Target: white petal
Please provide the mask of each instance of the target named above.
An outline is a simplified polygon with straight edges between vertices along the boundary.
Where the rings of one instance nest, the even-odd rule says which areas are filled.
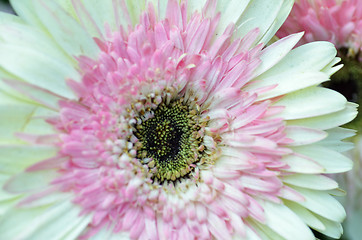
[[[335,57],[331,62],[322,69],[320,70],[323,72],[329,75],[333,75],[336,72],[343,67],[343,64],[335,65],[341,61],[341,58],[337,57]]]
[[[33,133],[40,134],[49,134],[54,132],[51,126],[42,119],[34,117],[50,116],[52,112],[41,107],[30,104],[6,95],[0,92],[0,143],[17,143],[20,141],[15,137],[14,133],[21,132]]]
[[[270,40],[267,38],[263,38],[263,36],[266,35],[272,36],[268,33],[269,29],[277,30],[271,27],[275,21],[279,16],[280,11],[284,1],[282,0],[272,0],[268,1],[260,0],[252,0],[248,5],[248,6],[241,16],[236,24],[238,26],[237,31],[237,35],[241,37],[245,36],[248,32],[256,28],[259,28],[260,34],[258,41],[259,43],[263,39],[264,43],[266,43]]]
[[[353,136],[356,134],[356,131],[351,129],[342,128],[338,127],[339,128],[335,128],[327,130],[328,137],[319,142],[318,141],[318,145],[324,146],[339,152],[344,152],[350,150],[355,146],[352,142],[345,142],[342,140]]]
[[[80,216],[81,209],[74,206],[67,211],[65,211],[60,215],[54,219],[47,222],[37,229],[33,234],[29,236],[29,239],[46,239],[59,240],[63,240],[68,233],[72,233],[73,228],[79,228],[79,225],[83,227],[83,230],[85,230],[87,226],[91,221],[90,215]],[[78,237],[81,232],[77,230],[78,236],[72,239],[75,239]]]
[[[0,221],[0,230],[2,238],[7,239],[40,239],[38,238],[29,238],[45,225],[52,222],[56,222],[57,220],[62,218],[62,216],[68,213],[74,214],[74,212],[79,213],[81,210],[68,201],[60,201],[59,203],[49,206],[36,208],[24,209],[14,208],[7,212],[4,216]]]
[[[311,128],[307,128],[298,126],[287,126],[285,130],[286,136],[287,137],[293,140],[293,142],[287,145],[292,146],[294,146],[310,144],[316,142],[317,142],[327,137],[327,133],[323,131]]]
[[[346,107],[347,102],[344,96],[335,91],[329,89],[318,87],[310,87],[305,89],[294,92],[287,95],[274,104],[277,106],[285,106],[285,110],[276,116],[281,117],[284,119],[289,120],[307,118],[323,115],[335,112],[342,110]]]
[[[206,2],[206,0],[200,0],[196,1],[189,1],[187,5],[188,7],[188,11],[189,13],[193,13],[194,11],[198,11],[200,13]],[[158,0],[153,0],[156,1]]]
[[[291,201],[285,200],[284,202],[286,206],[294,212],[295,212],[297,216],[298,216],[309,226],[319,231],[321,230],[325,230],[326,228],[323,224],[315,215],[305,208]]]
[[[28,25],[21,21],[17,16],[18,20],[4,18],[4,14],[0,12],[0,28],[1,36],[0,41],[5,43],[14,45],[18,46],[22,46],[43,52],[47,52],[47,55],[62,61],[70,65],[74,64],[74,60],[64,53],[60,47],[50,39],[49,35],[40,30]]]
[[[314,240],[315,238],[311,231],[301,219],[297,215],[284,205],[265,201],[261,201],[260,203],[264,209],[265,213],[265,224],[281,236],[286,239],[301,240],[307,240],[309,239]]]
[[[278,14],[271,26],[270,26],[268,30],[264,35],[260,41],[261,42],[266,43],[271,42],[272,39],[275,34],[285,21],[287,18],[293,6],[294,2],[294,0],[285,0],[287,1],[283,1],[282,6],[281,6]]]
[[[264,225],[256,221],[253,222],[249,221],[249,223],[256,231],[261,239],[267,239],[280,240],[284,240],[286,239],[282,237],[267,226]],[[248,239],[250,238],[245,238]]]
[[[296,33],[298,34],[293,34],[286,37],[274,43],[263,50],[260,56],[261,64],[257,67],[253,73],[253,77],[254,77],[258,76],[266,71],[272,67],[276,64],[283,58],[287,55],[287,54],[297,43],[301,38],[303,35],[303,33]]]
[[[13,176],[9,181],[5,184],[4,189],[12,193],[22,193],[30,191],[39,190],[45,189],[45,188],[49,187],[51,181],[53,181],[58,175],[56,171],[44,170],[43,171],[29,172],[23,172]]]
[[[111,227],[109,228],[103,227],[99,232],[90,238],[88,239],[91,240],[129,240],[129,234],[125,232],[123,232],[113,233],[113,228]]]
[[[325,68],[335,57],[337,52],[333,44],[328,42],[313,42],[311,43],[305,44],[292,50],[292,51],[276,65],[265,73],[264,77],[275,75],[281,72],[287,75],[292,74],[298,72],[310,72],[319,71]]]
[[[79,76],[76,70],[68,65],[54,58],[49,57],[45,52],[34,51],[33,49],[26,47],[9,44],[0,44],[0,52],[2,53],[0,56],[0,66],[9,72],[31,84],[41,87],[66,98],[75,98],[74,94],[66,84],[66,79],[70,78],[75,79],[79,79]]]
[[[344,109],[340,111],[320,116],[303,119],[291,120],[288,121],[288,125],[297,125],[309,127],[323,130],[327,129],[331,129],[339,126],[349,122],[354,119],[357,115],[357,104],[351,103],[348,102],[345,109]]]
[[[312,190],[298,187],[294,187],[295,190],[301,194],[306,200],[302,202],[298,202],[300,205],[321,216],[325,218],[333,221],[342,222],[346,216],[345,210],[339,202],[333,197],[325,191],[316,190]]]
[[[219,0],[217,3],[217,12],[221,12],[221,17],[219,23],[217,27],[216,32],[218,35],[221,35],[230,23],[236,23],[236,24],[237,29],[241,22],[239,20],[241,16],[244,12],[248,5],[250,4],[250,0],[241,1],[239,0]],[[189,1],[192,2],[199,2],[197,1]]]
[[[288,164],[289,168],[284,170],[285,171],[289,172],[304,173],[310,174],[315,173],[321,173],[325,171],[325,170],[321,165],[314,161],[310,159],[304,158],[300,156],[294,155],[290,155],[283,158],[282,161]]]
[[[45,159],[55,156],[57,149],[54,147],[45,146],[23,145],[0,145],[0,166],[1,172],[5,172],[10,174],[14,174],[18,173],[22,171],[33,164]]]
[[[325,147],[314,145],[309,145],[307,146],[301,146],[292,148],[295,152],[303,155],[308,157],[312,159],[322,166],[325,170],[324,174],[325,173],[336,173],[345,172],[351,170],[353,165],[352,161],[349,158],[342,154],[332,150]]]
[[[310,189],[321,190],[325,190],[334,189],[338,187],[338,184],[332,179],[322,175],[317,175],[307,174],[309,175],[303,174],[295,174],[291,175],[287,175],[282,178],[284,183],[290,184],[292,185]]]
[[[305,71],[307,72],[298,72],[287,74],[283,72],[279,72],[278,74],[272,76],[264,77],[263,74],[255,79],[252,83],[244,89],[249,91],[259,89],[257,88],[262,88],[266,87],[275,86],[274,88],[258,95],[258,100],[263,100],[279,96],[309,87],[317,85],[321,83],[329,80],[329,76],[327,74],[319,72],[311,72]]]
[[[0,189],[0,206],[2,202],[11,200],[12,199],[18,195],[15,195],[8,192],[2,187]],[[10,179],[11,175],[2,173],[0,171],[0,186],[2,186]],[[2,214],[0,210],[0,215]],[[1,166],[0,168],[1,170]]]
[[[72,240],[76,239],[80,236],[83,231],[84,233],[84,229],[86,229],[88,225],[91,221],[91,217],[92,216],[88,215],[84,217],[81,217],[82,220],[69,231],[68,232],[66,236],[64,236],[62,240]]]
[[[331,221],[318,216],[316,217],[322,222],[325,227],[325,230],[317,230],[327,236],[332,238],[339,239],[341,236],[343,232],[343,229],[341,224],[337,222]]]

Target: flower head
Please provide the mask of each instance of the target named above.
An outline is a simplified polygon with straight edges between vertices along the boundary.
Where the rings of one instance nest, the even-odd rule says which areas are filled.
[[[305,31],[305,34],[300,43],[301,44],[314,41],[329,41],[335,44],[338,49],[345,48],[349,50],[348,55],[353,56],[358,55],[362,50],[362,2],[357,0],[329,0],[325,1],[321,0],[299,0],[294,6],[291,14],[278,32],[278,36],[283,37],[296,32]]]
[[[267,47],[267,43],[286,17],[292,5],[290,1],[279,1],[267,4],[263,1],[104,1],[34,1],[12,2],[20,18],[2,14],[0,49],[6,57],[0,57],[1,74],[3,78],[1,100],[3,137],[1,147],[6,157],[0,158],[4,173],[1,179],[4,186],[5,211],[0,223],[0,230],[5,238],[85,238],[104,239],[110,236],[137,239],[277,239],[315,239],[308,226],[332,237],[341,236],[340,222],[345,218],[345,211],[331,195],[339,192],[336,182],[322,174],[348,171],[351,167],[351,161],[338,152],[348,149],[350,145],[340,141],[351,132],[338,126],[355,118],[355,106],[338,93],[317,86],[340,68],[333,45],[325,42],[308,44],[292,50],[303,34],[290,35]],[[34,217],[34,225],[28,224]]]

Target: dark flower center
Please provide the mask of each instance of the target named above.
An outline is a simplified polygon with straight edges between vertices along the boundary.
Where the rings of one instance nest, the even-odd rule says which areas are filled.
[[[160,182],[167,180],[175,181],[178,178],[186,176],[192,171],[194,164],[200,160],[202,149],[201,149],[203,137],[198,134],[201,128],[196,121],[198,117],[195,110],[191,109],[180,100],[175,100],[167,104],[162,102],[153,112],[153,116],[144,121],[140,124],[136,125],[136,130],[135,135],[141,143],[137,151],[137,156],[143,163],[156,170],[154,177]]]

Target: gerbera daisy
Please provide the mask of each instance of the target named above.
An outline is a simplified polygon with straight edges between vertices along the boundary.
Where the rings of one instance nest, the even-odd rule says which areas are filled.
[[[318,86],[340,68],[334,46],[326,42],[310,43],[292,50],[303,34],[290,35],[269,46],[265,46],[286,18],[292,6],[292,1],[237,0],[179,1],[174,0],[144,1],[18,0],[11,3],[19,17],[0,14],[1,117],[0,122],[1,157],[0,162],[2,183],[0,232],[3,239],[285,239],[315,239],[310,227],[336,239],[342,234],[341,223],[345,217],[345,210],[331,195],[340,194],[337,183],[325,175],[351,170],[351,161],[340,153],[351,146],[341,140],[352,133],[337,126],[353,120],[357,108],[338,93]]]

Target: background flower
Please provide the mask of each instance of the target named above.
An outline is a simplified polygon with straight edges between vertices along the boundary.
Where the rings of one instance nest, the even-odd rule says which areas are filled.
[[[308,226],[336,239],[342,232],[340,223],[345,217],[345,211],[331,195],[339,194],[338,184],[323,174],[344,172],[351,168],[351,161],[340,153],[352,147],[341,140],[354,132],[337,126],[352,120],[356,114],[355,106],[338,93],[318,86],[340,68],[334,47],[326,42],[307,44],[292,50],[303,34],[290,35],[265,48],[293,6],[291,1],[278,1],[267,3],[263,1],[150,1],[99,2],[30,0],[12,2],[19,17],[2,14],[0,50],[5,57],[0,57],[1,75],[1,146],[2,192],[0,230],[5,238],[72,239],[79,237],[98,239],[122,237],[136,239],[229,239],[233,237],[251,239],[315,239]]]

